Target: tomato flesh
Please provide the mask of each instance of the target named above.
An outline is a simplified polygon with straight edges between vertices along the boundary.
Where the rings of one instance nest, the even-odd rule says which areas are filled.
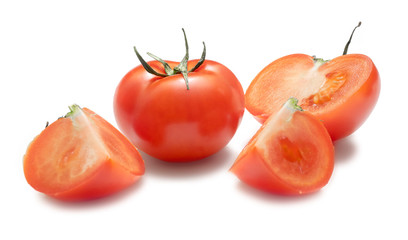
[[[86,200],[105,196],[120,190],[134,183],[144,172],[144,163],[136,148],[117,130],[102,118],[87,108],[78,108],[73,116],[59,119],[41,132],[30,144],[24,157],[24,173],[29,184],[35,189],[53,197],[65,200]]]
[[[364,55],[358,54],[350,54],[338,57],[332,60],[325,62],[303,54],[293,54],[281,58],[273,62],[262,70],[251,83],[245,95],[246,107],[250,113],[254,115],[258,121],[263,122],[271,115],[277,112],[282,104],[291,96],[299,99],[301,107],[323,121],[333,141],[349,135],[359,128],[368,117],[373,109],[378,99],[380,90],[380,80],[378,72],[371,59]]]
[[[321,122],[308,112],[296,111],[287,107],[283,107],[278,113],[270,117],[263,125],[240,154],[230,170],[242,181],[256,188],[269,192],[292,195],[304,194],[317,191],[327,184],[331,176],[334,166],[334,147],[327,131]]]

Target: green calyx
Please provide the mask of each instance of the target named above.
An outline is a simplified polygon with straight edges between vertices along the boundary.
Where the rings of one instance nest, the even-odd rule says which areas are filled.
[[[294,112],[295,111],[303,111],[303,109],[298,104],[298,99],[294,98],[295,97],[291,97],[286,101],[287,102],[283,105],[288,108]]]
[[[182,74],[186,84],[187,90],[189,90],[188,73],[195,71],[205,60],[206,52],[206,47],[204,42],[203,41],[204,48],[200,59],[197,63],[192,69],[188,70],[187,65],[189,58],[189,49],[186,35],[184,29],[182,29],[184,36],[186,51],[186,53],[179,65],[178,65],[172,69],[165,61],[155,55],[151,53],[147,53],[149,56],[163,64],[166,73],[164,75],[163,73],[159,73],[152,68],[141,56],[137,50],[134,46],[134,50],[139,60],[146,71],[157,76],[165,77],[174,75],[178,74]]]
[[[71,118],[75,115],[80,111],[82,110],[80,106],[76,104],[74,104],[68,107],[70,111],[64,116],[62,117],[65,118]]]
[[[72,105],[68,107],[70,111],[66,114],[65,115],[58,118],[59,119],[65,118],[69,118],[73,119],[74,116],[81,111],[82,111],[82,109],[79,105],[75,104]],[[47,120],[45,127],[46,129],[49,125],[49,122]]]
[[[329,60],[325,60],[322,58],[317,58],[314,54],[312,57],[315,64],[322,65],[325,63],[331,61]]]

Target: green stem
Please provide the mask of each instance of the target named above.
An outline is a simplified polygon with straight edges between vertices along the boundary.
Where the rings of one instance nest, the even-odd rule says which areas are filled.
[[[348,51],[348,48],[350,44],[354,33],[357,28],[361,26],[361,20],[355,28],[354,28],[348,41],[346,44],[345,49],[344,47],[343,55],[346,55]]]
[[[174,68],[174,71],[177,75],[177,73],[181,73],[185,81],[187,90],[189,90],[188,72],[187,65],[189,57],[189,50],[187,38],[183,27],[182,29],[184,36],[185,43],[186,53],[179,65]]]

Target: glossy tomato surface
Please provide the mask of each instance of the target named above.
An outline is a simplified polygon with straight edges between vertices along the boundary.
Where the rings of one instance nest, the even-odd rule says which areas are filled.
[[[88,200],[105,196],[116,192],[133,184],[144,172],[144,163],[138,151],[125,136],[97,114],[86,108],[75,106],[71,115],[59,119],[44,129],[30,144],[24,157],[24,171],[27,182],[36,190],[58,199],[71,201]]]
[[[316,192],[327,184],[332,174],[334,166],[334,148],[329,135],[323,124],[315,117],[309,113],[297,110],[286,103],[277,113],[266,120],[266,121],[239,155],[230,170],[243,182],[255,188],[268,192],[286,195],[296,195]]]
[[[185,81],[181,73],[165,77],[156,76],[149,73],[140,65],[126,74],[117,87],[114,99],[114,112],[119,127],[126,136],[141,150],[154,157],[168,161],[190,161],[200,159],[213,154],[226,146],[235,133],[241,121],[244,111],[244,93],[241,85],[233,73],[222,64],[206,59],[199,68],[192,72],[188,73],[189,89],[187,90]],[[160,73],[164,73],[164,67],[158,61],[150,61],[149,65]],[[187,63],[189,69],[196,65],[199,60],[192,60]],[[167,61],[172,69],[180,63]]]
[[[277,112],[282,104],[291,96],[299,99],[301,108],[310,112],[322,121],[328,130],[333,140],[343,138],[349,135],[359,128],[369,116],[376,104],[380,91],[380,78],[377,68],[369,57],[361,54],[348,54],[326,61],[302,54],[294,54],[277,59],[262,70],[251,83],[245,94],[246,106],[249,112],[255,116],[258,121],[263,122],[271,115]]]

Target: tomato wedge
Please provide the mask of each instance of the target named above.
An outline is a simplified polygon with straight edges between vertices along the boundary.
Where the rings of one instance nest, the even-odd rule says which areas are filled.
[[[291,97],[276,114],[269,117],[242,151],[237,158],[230,170],[233,173],[243,182],[255,188],[269,192],[287,195],[296,195],[316,192],[327,184],[332,174],[334,166],[334,148],[329,135],[323,124],[311,114],[302,110],[297,104],[297,100]]]
[[[360,54],[347,54],[348,45],[351,40],[352,34],[349,41],[346,45],[343,55],[328,61],[304,54],[294,54],[279,58],[264,68],[252,81],[245,94],[246,109],[262,123],[271,115],[275,114],[283,103],[290,97],[299,98],[300,105],[305,111],[309,111],[323,122],[333,141],[348,136],[360,127],[369,116],[376,104],[380,91],[380,79],[378,71],[372,60],[367,56]]]
[[[137,149],[121,133],[105,120],[87,108],[81,108],[77,105],[73,105],[69,113],[45,128],[30,144],[24,157],[24,172],[27,182],[36,190],[61,200],[88,200],[108,195],[118,191],[134,183],[144,172],[144,163]]]

